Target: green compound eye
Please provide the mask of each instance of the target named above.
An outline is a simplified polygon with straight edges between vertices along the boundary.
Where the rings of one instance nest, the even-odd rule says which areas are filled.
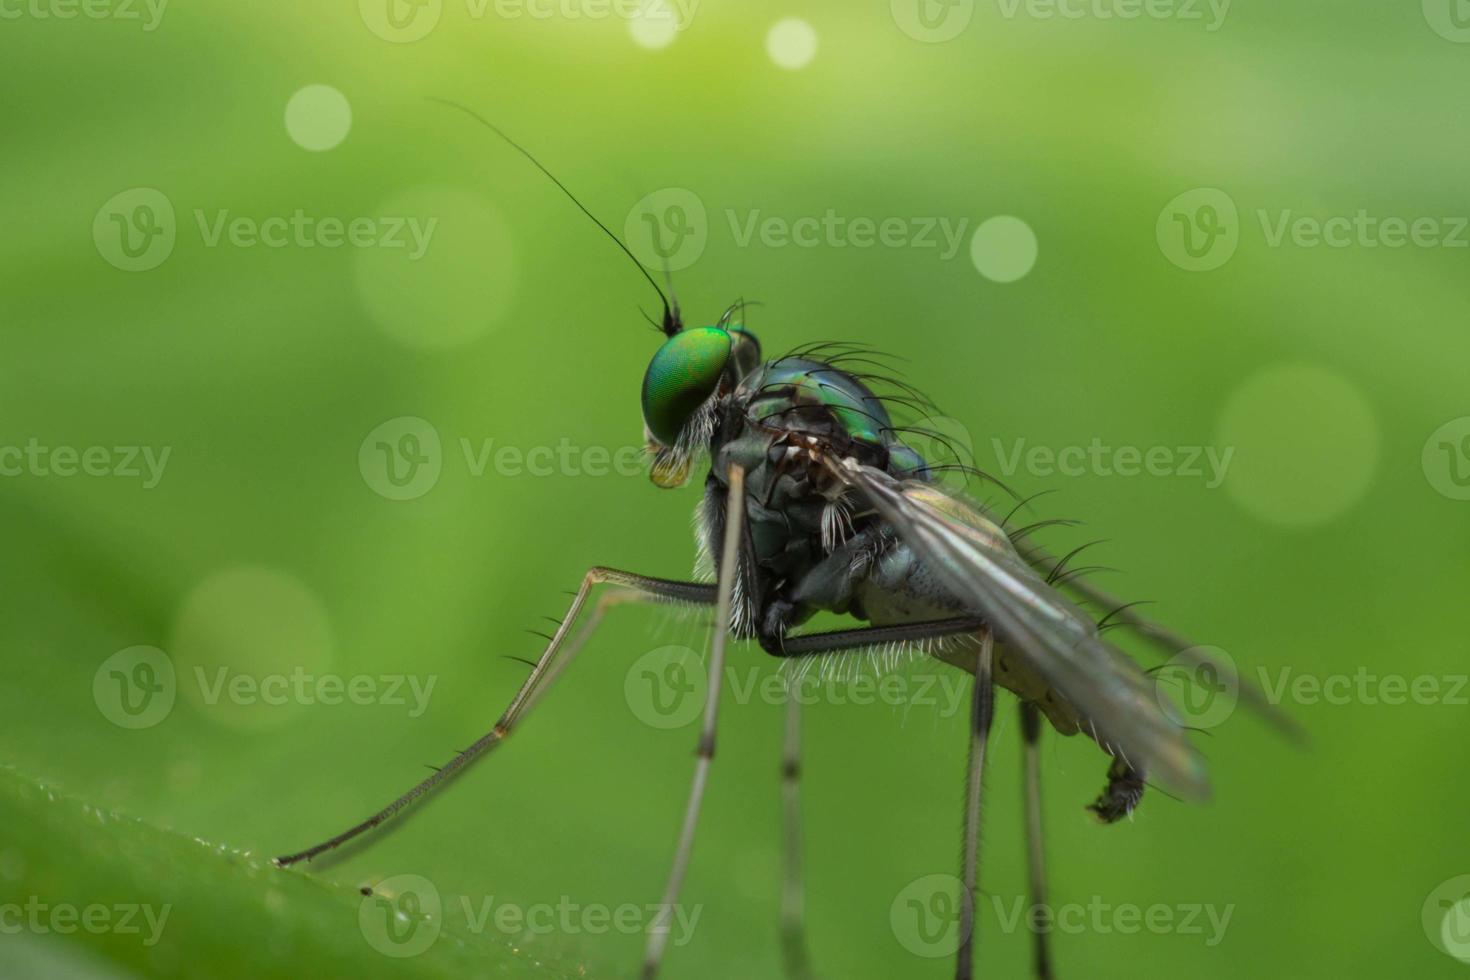
[[[674,446],[684,425],[698,408],[714,393],[731,354],[732,338],[725,330],[714,327],[703,327],[684,330],[668,339],[655,354],[644,376],[642,387],[642,406],[645,422],[653,437],[664,445]]]

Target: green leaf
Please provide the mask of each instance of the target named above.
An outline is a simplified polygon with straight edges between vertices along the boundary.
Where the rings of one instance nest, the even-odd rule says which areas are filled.
[[[537,939],[535,951],[517,946],[491,929],[473,929],[462,910],[449,904],[437,915],[423,914],[434,905],[432,886],[417,890],[402,876],[376,884],[371,896],[294,871],[278,870],[265,858],[149,825],[138,819],[85,803],[9,767],[0,767],[0,972],[46,952],[29,948],[44,944],[60,962],[69,958],[56,945],[83,943],[91,947],[93,968],[80,975],[251,978],[348,977],[462,978],[477,977],[538,978],[589,976],[583,965],[556,954],[548,964],[547,941]]]

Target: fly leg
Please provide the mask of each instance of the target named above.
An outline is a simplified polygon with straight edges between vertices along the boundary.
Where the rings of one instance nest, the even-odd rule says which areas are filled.
[[[668,941],[675,908],[689,864],[695,834],[714,753],[720,693],[727,638],[729,634],[737,565],[744,540],[743,524],[745,508],[744,469],[734,464],[729,470],[727,503],[723,524],[723,540],[718,563],[715,630],[708,667],[709,681],[693,780],[677,847],[658,914],[650,926],[642,973],[644,980],[657,977]]]
[[[611,606],[625,601],[666,602],[707,605],[715,600],[714,586],[660,579],[603,567],[593,567],[586,574],[566,614],[534,668],[495,725],[468,748],[455,755],[450,762],[372,816],[337,835],[302,851],[273,859],[276,866],[283,867],[314,858],[368,832],[439,787],[506,738],[526,711],[572,660]],[[586,624],[578,632],[572,633],[593,589],[600,584],[616,585],[619,589],[604,596],[589,613]]]
[[[984,620],[970,617],[960,617],[899,624],[864,627],[842,630],[786,636],[764,630],[757,635],[763,649],[771,655],[785,658],[815,656],[854,650],[862,650],[889,644],[925,641],[978,633],[985,627]]]
[[[1047,894],[1041,806],[1039,744],[1041,733],[1041,712],[1033,702],[1023,702],[1021,706],[1021,728],[1023,740],[1024,819],[1027,846],[1030,895],[1030,907],[1034,910],[1031,925],[1034,939],[1033,956],[1034,975],[1039,980],[1051,980],[1052,974],[1048,935]]]
[[[956,977],[966,980],[972,976],[975,893],[979,870],[978,834],[984,755],[993,716],[993,637],[982,620],[970,617],[956,618],[867,627],[785,637],[767,621],[758,636],[763,648],[772,655],[785,658],[823,656],[895,643],[911,643],[960,636],[979,636],[980,642],[974,668],[976,678],[964,828],[963,893],[961,900],[961,926]],[[805,950],[799,932],[793,931],[790,917],[783,932],[786,943],[788,972],[798,977],[807,975],[794,971],[793,963],[806,968]],[[800,875],[789,865],[783,909],[792,909],[791,891],[797,889],[795,908],[799,908]],[[795,774],[788,785],[788,841],[794,841]],[[794,844],[788,842],[788,854],[794,854]],[[800,951],[800,959],[794,959],[793,950]]]
[[[803,883],[801,859],[800,781],[800,704],[793,690],[788,690],[786,713],[786,729],[781,770],[782,778],[784,845],[783,853],[784,871],[781,899],[781,932],[784,964],[788,980],[807,980],[811,976],[810,961],[805,938]]]
[[[972,980],[979,864],[979,831],[986,749],[994,714],[993,639],[989,629],[981,632],[981,642],[976,661],[970,746],[962,853],[962,874],[963,890],[960,907],[960,940],[955,973],[956,980]]]

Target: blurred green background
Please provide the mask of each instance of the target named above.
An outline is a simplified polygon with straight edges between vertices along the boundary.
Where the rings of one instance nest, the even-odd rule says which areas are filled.
[[[905,374],[965,426],[981,466],[998,473],[1016,447],[1233,448],[1226,478],[1013,466],[1003,477],[1023,493],[1052,488],[1036,512],[1087,522],[1043,538],[1056,549],[1100,537],[1107,586],[1269,678],[1430,677],[1442,696],[1390,705],[1375,680],[1336,700],[1284,697],[1314,741],[1300,752],[1240,712],[1205,737],[1216,799],[1198,807],[1152,793],[1130,823],[1099,828],[1082,811],[1103,784],[1106,759],[1088,742],[1048,738],[1043,757],[1053,896],[1058,904],[1232,908],[1222,942],[1179,929],[1125,934],[1115,918],[1054,938],[1062,976],[1457,976],[1466,967],[1430,944],[1422,911],[1470,867],[1462,819],[1470,794],[1453,751],[1469,730],[1463,678],[1470,415],[1464,108],[1470,49],[1452,3],[1244,2],[1122,18],[1127,2],[1047,5],[700,1],[680,28],[573,0],[531,7],[453,1],[304,4],[175,0],[164,8],[4,3],[0,440],[6,545],[0,567],[0,761],[90,803],[255,859],[310,844],[368,813],[488,728],[522,678],[544,623],[594,562],[675,578],[690,569],[692,489],[668,493],[596,460],[641,441],[637,386],[658,338],[639,314],[655,300],[635,269],[524,160],[434,95],[472,106],[527,144],[618,233],[687,230],[674,281],[690,322],[709,322],[739,296],[762,301],[748,321],[773,354],[808,340],[851,339],[906,357]],[[704,647],[701,623],[634,608],[619,613],[509,745],[376,845],[310,870],[348,890],[398,874],[427,877],[446,901],[615,906],[658,901],[692,768],[695,728],[657,729],[631,710],[624,683],[637,658],[666,643]],[[805,713],[809,944],[824,978],[944,977],[953,965],[909,951],[889,914],[909,883],[957,864],[965,713],[825,698]],[[22,902],[66,881],[70,901],[178,901],[176,924],[148,949],[133,936],[0,935],[0,975],[392,975],[454,963],[445,940],[415,959],[380,957],[359,934],[350,901],[320,925],[347,958],[315,959],[141,873],[88,892],[94,857],[48,836],[43,812],[28,833],[0,825],[0,902]],[[779,703],[728,703],[685,902],[703,909],[693,941],[670,952],[666,977],[777,976]],[[389,703],[241,705],[200,690],[226,675],[433,678],[426,711]],[[984,891],[1008,904],[1025,891],[1014,700],[1002,698],[984,827]],[[177,703],[155,724],[133,730],[111,722],[105,660],[139,644],[165,650],[177,672]],[[634,976],[641,935],[563,930],[503,937],[558,976]],[[386,483],[375,442],[423,432],[440,438],[432,487]],[[1024,976],[1029,943],[982,902],[981,976]],[[248,232],[294,214],[360,224],[360,241],[329,247],[331,223],[272,247]],[[573,447],[546,475],[465,460],[496,448]],[[830,213],[850,223],[808,247],[743,230],[771,218],[777,229]],[[435,222],[422,255],[394,246],[393,217]],[[120,446],[169,453],[158,479],[130,475]],[[953,255],[917,235],[928,218],[963,231]],[[852,220],[899,219],[888,242],[866,245]],[[307,917],[257,868],[278,921]],[[731,652],[740,671],[776,672],[758,648]],[[1338,216],[1336,241],[1313,243],[1310,226]]]

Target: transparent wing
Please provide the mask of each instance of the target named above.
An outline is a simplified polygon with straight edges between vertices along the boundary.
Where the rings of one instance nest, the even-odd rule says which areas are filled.
[[[1196,797],[1209,795],[1202,761],[1189,744],[1184,730],[1165,714],[1148,676],[1119,650],[1102,640],[1093,619],[1053,588],[1015,552],[1003,534],[987,534],[958,519],[955,508],[965,506],[928,485],[901,483],[887,474],[851,460],[827,460],[828,469],[873,506],[957,598],[990,623],[997,635],[1075,708],[1097,740],[1129,764],[1180,793]]]
[[[1135,628],[1139,636],[1167,655],[1182,663],[1195,667],[1208,666],[1238,694],[1239,703],[1276,728],[1279,732],[1298,742],[1307,742],[1307,734],[1300,725],[1269,700],[1265,691],[1248,677],[1240,673],[1234,664],[1213,654],[1206,648],[1156,622],[1109,593],[1080,578],[1069,578],[1059,587],[1075,594],[1099,607],[1116,610],[1116,619]],[[1059,561],[1043,549],[1027,549],[1027,561],[1044,573],[1054,571]]]

